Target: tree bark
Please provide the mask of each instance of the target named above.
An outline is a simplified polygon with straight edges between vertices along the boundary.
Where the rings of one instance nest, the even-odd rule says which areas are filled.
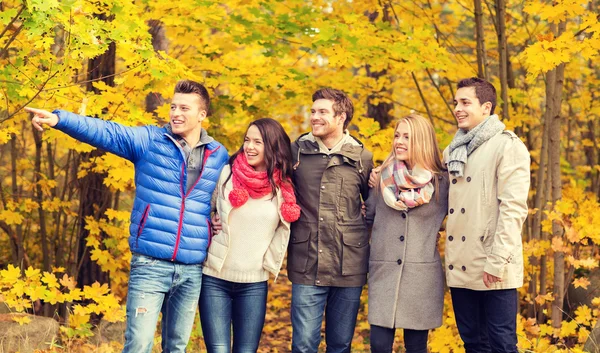
[[[536,184],[533,208],[537,210],[533,216],[531,237],[535,241],[540,241],[542,230],[541,224],[543,217],[548,195],[545,192],[547,179],[548,143],[548,136],[550,127],[550,123],[552,115],[552,106],[550,98],[553,94],[554,85],[546,85],[546,98],[545,113],[543,117],[542,143],[537,172],[535,180]],[[537,281],[534,275],[530,282],[529,292],[533,301],[537,296],[538,292],[537,287]],[[528,310],[530,317],[535,317],[538,309],[541,313],[541,308],[536,309],[535,301]],[[551,71],[546,76],[546,82],[555,81],[555,72]],[[542,259],[533,258],[529,260],[533,266],[542,265]],[[542,274],[540,268],[540,277],[539,281],[540,285],[545,284],[541,277],[546,275],[546,273]],[[542,288],[540,288],[539,293],[542,293]]]
[[[497,35],[498,39],[499,65],[499,74],[501,85],[502,115],[504,119],[509,120],[510,118],[508,94],[508,70],[507,66],[508,58],[508,52],[506,34],[506,4],[505,0],[495,0],[496,8]]]
[[[17,161],[19,157],[19,152],[17,146],[17,134],[11,134],[10,144],[11,158],[11,182],[12,200],[17,203],[18,203],[20,199],[19,195]],[[15,225],[15,230],[14,232],[15,236],[13,239],[14,246],[13,251],[14,251],[13,256],[14,266],[21,266],[25,255],[25,251],[23,241],[23,229],[22,225]]]
[[[163,24],[160,20],[148,20],[149,32],[152,37],[152,43],[153,47],[156,52],[161,51],[167,52],[169,43],[166,35],[166,31]],[[156,115],[155,111],[157,108],[165,103],[165,100],[160,93],[152,92],[147,95],[145,99],[146,111],[152,113]]]
[[[476,49],[477,55],[478,73],[478,77],[482,78],[487,80],[489,76],[487,72],[487,60],[485,48],[485,42],[483,20],[483,13],[482,4],[481,0],[474,0],[476,31]]]
[[[105,175],[91,172],[78,181],[80,200],[78,216],[76,253],[77,259],[74,264],[76,266],[77,282],[80,287],[93,284],[94,282],[109,283],[108,273],[102,271],[101,267],[92,260],[86,244],[86,239],[89,235],[89,231],[85,229],[86,217],[90,216],[97,220],[104,216],[105,212],[111,204],[111,191],[103,182]],[[114,42],[109,44],[106,52],[88,61],[88,71],[86,87],[87,91],[99,94],[98,90],[93,87],[93,82],[101,81],[110,86],[114,86],[115,65],[116,57],[116,45]],[[89,153],[81,154],[80,162],[93,162],[107,152],[97,149]],[[100,20],[108,20],[104,15],[96,15]]]
[[[556,68],[556,77],[554,82],[546,82],[554,85],[554,90],[552,98],[553,110],[549,138],[549,149],[550,171],[552,178],[552,205],[555,206],[562,196],[562,187],[560,163],[561,147],[560,135],[561,125],[561,107],[565,64],[563,63]],[[554,252],[554,288],[553,290],[554,298],[552,310],[552,326],[555,328],[560,328],[562,324],[565,286],[565,256],[564,252],[559,250]],[[563,228],[558,221],[553,221],[552,226],[552,234],[553,238],[559,238],[564,240],[564,233]],[[566,22],[561,22],[558,27],[558,32],[556,37],[560,36],[565,30],[566,26]]]
[[[374,92],[374,94],[368,96],[367,101],[367,116],[373,119],[379,123],[381,128],[385,128],[393,121],[394,117],[389,113],[393,108],[393,102],[378,102],[378,104],[372,104],[371,102],[374,98],[383,96],[386,97],[391,97],[393,92],[389,89],[384,88],[379,92]],[[381,77],[389,76],[387,70],[376,71],[372,71],[368,63],[365,67],[368,76],[377,80]],[[390,7],[389,3],[382,4],[382,20],[385,22],[391,22]],[[369,13],[365,13],[370,22],[374,22],[380,14],[376,11]]]

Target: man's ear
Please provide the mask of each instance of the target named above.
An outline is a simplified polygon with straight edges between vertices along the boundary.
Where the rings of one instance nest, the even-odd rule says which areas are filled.
[[[488,101],[489,102],[486,102],[482,105],[484,110],[488,116],[491,115],[492,103]]]
[[[201,122],[207,117],[207,111],[205,109],[201,110],[198,114],[198,121]]]
[[[339,124],[343,125],[345,123],[346,117],[346,112],[343,112],[339,114],[340,118]]]

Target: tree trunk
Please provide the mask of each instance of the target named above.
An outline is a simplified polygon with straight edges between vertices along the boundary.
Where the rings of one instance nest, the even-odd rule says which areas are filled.
[[[506,34],[506,4],[505,0],[495,0],[496,6],[497,35],[498,39],[499,65],[499,74],[501,85],[502,113],[503,119],[508,120],[510,119],[509,113],[508,88],[508,72],[507,68],[508,56],[508,52]]]
[[[44,198],[42,188],[38,183],[41,175],[42,153],[43,145],[41,132],[37,131],[36,129],[32,129],[35,143],[34,182],[36,183],[35,192],[35,200],[40,206],[38,209],[39,223],[39,231],[42,249],[43,267],[43,271],[51,272],[52,256],[52,252],[50,251],[46,219],[46,211],[41,207]]]
[[[166,35],[166,31],[163,24],[160,20],[148,20],[149,32],[152,37],[152,43],[153,47],[156,52],[161,51],[167,52],[169,43]],[[147,95],[145,99],[146,111],[152,113],[156,115],[155,111],[157,108],[165,103],[165,99],[158,93],[152,92]]]
[[[11,134],[10,144],[11,158],[11,183],[12,199],[15,203],[19,202],[18,177],[19,173],[17,169],[17,160],[19,157],[19,152],[17,148],[17,134]],[[13,252],[13,256],[14,266],[21,266],[25,255],[25,251],[23,241],[23,229],[22,225],[16,225],[14,234],[15,234],[13,241],[14,245]]]
[[[481,0],[474,0],[475,15],[476,31],[476,49],[477,55],[478,73],[478,77],[482,78],[487,80],[489,76],[487,72],[487,61],[485,47],[485,42],[483,20],[483,15],[482,4]]]
[[[76,267],[77,281],[79,286],[90,285],[95,282],[104,283],[109,283],[108,273],[102,271],[99,265],[92,261],[85,241],[90,232],[85,229],[86,217],[90,216],[97,220],[104,216],[105,212],[111,204],[111,191],[103,182],[105,175],[90,172],[83,178],[78,181],[80,201],[78,220],[76,252],[77,256]],[[114,86],[115,63],[116,57],[116,44],[112,42],[105,53],[88,61],[88,71],[86,89],[97,94],[101,92],[93,87],[92,82],[101,81],[110,86]],[[81,154],[81,162],[88,162],[100,157],[107,152],[97,149],[89,153]],[[99,15],[100,20],[107,20],[103,15]]]
[[[546,82],[554,85],[554,90],[552,99],[553,107],[553,113],[550,130],[549,139],[550,172],[552,176],[552,205],[555,206],[562,196],[562,187],[560,163],[561,147],[560,135],[561,125],[561,107],[565,64],[563,63],[556,68],[556,77],[554,82]],[[560,328],[562,323],[565,287],[565,255],[563,251],[555,251],[554,256],[554,287],[553,291],[554,297],[552,312],[552,326],[555,328]],[[552,234],[553,238],[559,238],[564,240],[564,232],[561,224],[557,221],[553,221],[552,226]],[[557,37],[561,35],[564,31],[566,26],[566,22],[560,22]]]
[[[388,89],[384,88],[379,92],[374,92],[374,94],[368,96],[367,101],[367,116],[373,119],[379,123],[381,128],[386,128],[393,120],[395,118],[388,113],[393,109],[393,103],[389,102],[378,102],[378,104],[372,104],[371,100],[375,98],[383,96],[386,97],[391,97],[392,91]],[[371,71],[370,65],[366,64],[365,67],[367,76],[378,80],[379,78],[388,76],[387,70],[375,71]],[[391,22],[389,3],[383,4],[382,10],[383,22]],[[365,13],[367,16],[370,22],[374,22],[380,14],[376,11],[371,13]]]
[[[553,96],[554,85],[546,85],[546,94],[545,113],[543,117],[542,143],[537,172],[535,180],[536,184],[533,208],[537,210],[533,216],[532,227],[532,239],[536,241],[542,240],[542,228],[541,223],[544,217],[544,212],[548,197],[548,195],[545,191],[549,175],[547,174],[549,134],[553,108],[551,97]],[[544,255],[539,261],[535,258],[530,259],[532,266],[540,265],[540,276],[539,281],[540,285],[539,294],[545,294],[546,259]],[[536,298],[538,292],[535,278],[532,276],[529,291],[532,299]],[[546,82],[555,82],[555,71],[549,71],[546,76]],[[535,306],[535,302],[529,307],[529,317],[536,317],[534,311],[537,311],[540,315],[542,307],[536,310],[532,310]],[[542,272],[542,262],[544,271]]]

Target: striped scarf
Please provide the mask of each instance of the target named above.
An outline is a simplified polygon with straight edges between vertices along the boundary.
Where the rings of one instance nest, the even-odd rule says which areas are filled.
[[[389,165],[381,171],[381,175],[380,186],[384,200],[388,206],[394,209],[402,211],[425,204],[429,202],[434,192],[434,187],[432,183],[433,173],[417,165],[410,172],[404,162],[395,160]]]

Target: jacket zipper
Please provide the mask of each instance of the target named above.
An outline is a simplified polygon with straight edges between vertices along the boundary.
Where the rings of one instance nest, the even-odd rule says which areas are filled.
[[[148,204],[145,208],[144,212],[141,219],[136,239],[136,248],[138,248],[138,244],[139,238],[142,232],[146,222],[149,212],[150,208],[150,204]]]
[[[183,180],[185,173],[186,164],[184,163],[182,167],[180,181],[180,189],[182,196],[178,226],[176,241],[173,254],[171,261],[175,261],[180,243],[181,232],[183,225],[183,219],[185,208],[185,200],[193,190],[199,181],[200,181],[206,166],[206,162],[211,154],[217,151],[220,147],[219,145],[216,149],[212,150],[206,150],[203,160],[202,165],[202,170],[198,178],[194,184],[187,193],[184,192],[183,185]],[[209,242],[210,240],[210,234],[209,236]],[[209,231],[210,233],[210,226]]]

